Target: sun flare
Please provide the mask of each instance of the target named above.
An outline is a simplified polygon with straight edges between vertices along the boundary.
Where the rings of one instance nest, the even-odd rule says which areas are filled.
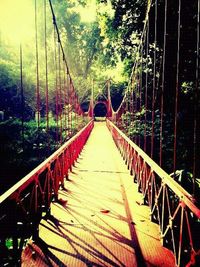
[[[33,36],[34,32],[34,10],[33,1],[27,0],[0,0],[0,28],[1,34],[11,41],[13,44],[17,44],[24,41],[29,39]]]
[[[96,19],[96,2],[95,0],[92,0],[88,1],[87,5],[84,7],[80,5],[76,7],[76,8],[80,15],[81,19],[81,21],[87,23],[91,23],[95,21]]]

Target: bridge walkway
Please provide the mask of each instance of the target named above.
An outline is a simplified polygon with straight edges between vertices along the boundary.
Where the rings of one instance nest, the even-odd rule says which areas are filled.
[[[137,192],[137,185],[133,181],[125,164],[115,145],[110,133],[106,126],[105,122],[96,122],[90,137],[85,146],[68,179],[65,183],[65,189],[59,191],[59,203],[53,202],[51,208],[51,217],[41,221],[39,230],[40,236],[39,242],[35,243],[30,240],[22,254],[22,266],[66,266],[70,267],[97,266],[133,267],[150,266],[155,266],[170,267],[174,266],[174,258],[171,252],[162,246],[159,237],[158,225],[149,221],[149,208],[142,204],[142,198],[141,194]]]

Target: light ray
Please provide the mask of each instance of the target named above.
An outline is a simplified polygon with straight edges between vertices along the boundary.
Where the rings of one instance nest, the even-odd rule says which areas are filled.
[[[13,44],[17,44],[26,40],[30,39],[34,34],[34,9],[33,2],[30,0],[0,0],[0,29],[1,33],[5,38],[10,40]]]

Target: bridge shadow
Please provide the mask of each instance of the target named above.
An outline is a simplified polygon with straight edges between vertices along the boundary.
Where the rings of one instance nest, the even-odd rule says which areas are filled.
[[[147,266],[143,256],[138,239],[134,223],[132,221],[131,215],[126,194],[120,179],[121,176],[129,178],[124,170],[112,165],[112,153],[105,162],[98,159],[100,165],[92,166],[90,156],[87,162],[87,152],[85,164],[77,163],[65,184],[65,189],[59,191],[59,197],[60,201],[52,203],[51,213],[55,216],[50,216],[43,219],[40,224],[40,238],[36,243],[38,247],[42,252],[45,264],[48,266],[66,266],[65,264],[72,266],[102,266],[125,267],[143,267]],[[106,162],[111,159],[111,163]],[[149,262],[148,266],[152,266]]]
[[[51,245],[46,243],[45,241],[40,238],[40,239],[37,240],[36,244],[41,250],[45,256],[45,261],[44,261],[48,266],[52,267],[56,265],[57,266],[62,267],[66,267],[67,265],[62,262],[59,258],[55,256],[54,251],[60,252],[62,254],[66,256],[64,257],[70,256],[68,257],[76,258],[80,261],[87,265],[85,266],[91,267],[93,266],[102,267],[106,265],[99,264],[90,260],[84,256],[76,250],[76,253],[71,253],[68,251]],[[119,266],[103,256],[104,255],[98,255],[97,253],[97,256],[99,256],[102,258],[104,258],[104,260],[113,266]],[[63,234],[61,230],[59,230],[61,236],[65,238],[65,239],[69,238]],[[72,242],[71,243],[71,247],[72,245],[74,249],[73,243],[77,245],[76,243]]]
[[[67,242],[68,242],[75,252],[76,253],[72,253],[64,249],[60,249],[60,248],[50,245],[46,243],[41,239],[38,240],[37,244],[41,249],[47,258],[52,260],[60,266],[67,266],[61,264],[64,264],[59,260],[55,256],[52,251],[56,251],[60,252],[65,255],[65,257],[69,256],[83,262],[86,266],[90,267],[94,266],[101,267],[105,266],[105,264],[109,264],[109,266],[119,267],[120,266],[125,266],[111,251],[107,251],[114,257],[115,261],[101,252],[77,234],[75,234],[73,230],[69,230],[69,226],[73,226],[73,228],[77,228],[82,229],[83,226],[80,224],[79,226],[71,224],[67,224],[58,220],[55,217],[51,216],[47,219],[49,225],[42,224],[48,231],[52,232],[58,236],[62,237]],[[98,260],[105,263],[98,263],[88,259],[89,257],[83,256],[88,254],[91,255]],[[84,227],[86,231],[92,232],[91,230]],[[79,248],[85,252],[80,254]],[[93,236],[99,232],[94,232]],[[63,248],[65,247],[64,241],[63,243]],[[115,262],[117,260],[119,264]],[[101,245],[103,244],[99,241]]]
[[[138,266],[144,267],[147,266],[141,250],[137,236],[137,235],[133,220],[129,206],[129,205],[126,193],[123,185],[121,185],[123,198],[124,202],[124,206],[126,211],[127,219],[130,231],[131,237],[132,245],[135,251],[135,253],[137,260]]]
[[[135,255],[137,259],[138,266],[145,267],[146,265],[139,243],[133,220],[129,206],[129,205],[125,190],[123,186],[121,180],[121,191],[123,198],[123,202],[119,202],[115,199],[109,199],[109,197],[103,195],[100,191],[101,198],[104,197],[108,200],[109,200],[114,203],[113,204],[117,201],[118,203],[123,205],[125,208],[126,213],[126,217],[123,216],[116,212],[112,212],[112,202],[111,205],[111,213],[107,214],[108,217],[114,218],[118,220],[122,220],[126,222],[128,224],[131,236],[131,240],[127,239],[123,236],[121,236],[118,232],[118,235],[114,234],[115,240],[122,242],[134,248],[135,252]],[[81,193],[83,190],[83,196],[86,194],[91,194],[91,198],[95,198],[95,193],[91,192],[88,192],[87,187],[85,187],[81,184],[75,184],[81,189]],[[77,197],[76,197],[74,193],[70,194],[70,197],[73,197],[76,201],[81,203],[80,198],[80,191]],[[79,216],[81,216],[87,219],[86,217],[79,213],[74,209],[73,211],[69,205],[67,208],[68,211],[71,210]],[[109,231],[107,230],[109,229],[105,228],[102,230]],[[114,235],[112,234],[114,233],[110,232],[108,233]],[[116,229],[112,229],[115,231],[116,233]],[[103,220],[102,218],[99,219]]]
[[[45,241],[40,238],[33,244],[35,245],[28,245],[32,252],[32,257],[33,261],[37,262],[40,261],[44,267],[44,265],[46,265],[50,267],[54,267],[56,263],[59,266],[63,267],[67,266],[57,257],[48,249],[52,247],[45,242]],[[38,249],[39,247],[39,251]]]
[[[134,225],[126,218],[120,215],[114,214],[107,214],[106,216],[115,218],[119,220],[123,220],[128,223],[131,235],[131,239],[127,238],[120,233],[98,214],[92,214],[98,218],[98,221],[94,221],[89,218],[82,213],[77,211],[76,207],[66,206],[60,204],[56,204],[57,208],[61,209],[68,213],[73,219],[70,223],[63,221],[57,219],[56,217],[52,216],[46,218],[46,223],[40,224],[49,231],[61,237],[65,240],[63,243],[63,249],[65,242],[69,243],[75,252],[76,253],[70,253],[69,251],[53,246],[49,245],[40,239],[38,245],[46,256],[57,263],[61,264],[61,262],[59,263],[52,251],[58,251],[67,256],[78,259],[78,260],[84,262],[88,266],[106,266],[103,264],[99,264],[88,259],[89,258],[84,255],[88,254],[92,256],[98,260],[103,262],[109,264],[109,266],[126,266],[100,239],[101,236],[113,242],[116,242],[119,247],[119,243],[124,250],[123,244],[129,245],[128,246],[126,249],[129,253],[133,251],[127,248],[133,248],[135,252],[135,256],[137,260],[137,265],[142,267],[146,265],[143,256],[141,252]],[[80,237],[77,233],[78,230],[83,230],[88,233],[96,240],[95,243],[101,245],[106,252],[107,253],[103,253],[90,243]],[[91,228],[87,226],[87,221],[97,227],[96,230]],[[82,224],[82,218],[86,222]],[[85,252],[81,253],[80,254],[80,250]],[[129,213],[128,209],[126,213]],[[72,230],[76,228],[76,231]],[[63,264],[58,266],[64,266]],[[110,255],[111,257],[106,256]]]

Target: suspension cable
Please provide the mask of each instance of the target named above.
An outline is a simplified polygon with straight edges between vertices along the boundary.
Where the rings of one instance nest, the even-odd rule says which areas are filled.
[[[92,117],[94,117],[94,79],[92,79],[91,93],[91,102],[90,106],[92,109]]]
[[[72,94],[71,96],[72,93],[74,94],[74,87],[69,70],[65,54],[63,46],[61,40],[59,30],[57,25],[56,18],[53,7],[52,2],[53,1],[49,0],[50,9],[51,9],[52,16],[55,32],[56,32],[59,45],[60,48],[62,53],[63,59],[64,62],[67,70],[67,73],[69,77],[69,95],[71,98]],[[69,101],[71,105],[71,109],[73,110],[73,104],[74,96],[73,94],[73,99],[71,100],[73,101]],[[71,119],[72,117],[72,111],[71,113]],[[71,121],[71,127],[72,125],[72,119]],[[80,103],[77,104],[80,106]],[[68,99],[70,100],[70,98]],[[71,91],[72,89],[72,92]],[[77,99],[78,101],[78,98]]]
[[[177,47],[177,56],[176,73],[176,85],[175,100],[175,104],[174,121],[174,148],[173,165],[173,171],[175,174],[176,169],[177,153],[177,124],[178,106],[178,100],[179,92],[178,94],[179,86],[179,73],[180,55],[180,37],[181,19],[181,0],[179,0],[178,13],[178,26]]]
[[[128,120],[129,113],[128,115],[129,107],[129,101],[130,87],[128,87],[127,90],[127,95],[125,105],[125,115],[126,115],[126,112],[128,116],[125,116],[124,115],[124,119],[122,116],[123,120],[123,126],[125,123],[125,131],[127,129],[128,125],[129,122],[130,124],[129,118]],[[125,118],[125,122],[124,124],[124,120]]]
[[[72,126],[72,122],[73,116],[72,118],[73,106],[73,96],[72,91],[73,93],[72,86],[73,86],[72,83],[71,76],[70,79],[69,92],[70,106],[70,128],[71,132],[70,135],[72,135],[72,128],[73,124]]]
[[[146,40],[146,68],[145,85],[145,117],[144,134],[144,151],[147,152],[147,117],[148,101],[148,63],[149,47],[149,19],[147,23]]]
[[[162,156],[163,150],[162,152],[163,146],[163,126],[164,108],[164,99],[165,81],[165,70],[166,52],[166,45],[167,27],[167,14],[168,4],[168,0],[165,0],[165,5],[164,22],[164,35],[163,52],[162,69],[162,74],[161,91],[161,103],[160,120],[160,156],[159,163],[161,168],[162,166]]]
[[[107,82],[108,89],[107,87],[108,95],[108,99],[109,107],[108,105],[109,113],[110,111],[112,115],[114,112],[112,104],[111,93],[111,84],[112,80],[110,77]]]
[[[129,90],[129,86],[130,87],[133,80],[135,73],[136,68],[137,70],[138,60],[136,60],[132,68],[132,70],[128,84],[127,89],[126,88],[125,93],[123,97],[122,101],[120,105],[115,113],[116,115],[118,112],[121,113],[120,110],[122,109],[123,111],[124,103],[125,102],[127,95],[127,91]],[[136,54],[139,51],[142,44],[142,42],[143,38],[146,33],[147,25],[147,23],[149,19],[149,13],[151,8],[152,2],[152,0],[148,0],[147,10],[145,19],[144,24],[143,30],[140,38],[140,42],[137,48]],[[121,116],[116,116],[119,117]]]
[[[137,124],[139,124],[139,119],[140,103],[140,80],[139,69],[139,65],[138,68],[136,72],[136,82],[137,80],[136,89],[136,112],[137,114],[136,113]],[[140,141],[140,137],[138,132],[136,135],[136,143],[139,147]],[[139,125],[137,125],[138,127],[139,129]]]
[[[56,33],[57,33],[58,41],[60,45],[61,50],[63,55],[63,59],[65,63],[67,70],[68,68],[68,66],[67,61],[65,55],[64,49],[61,41],[59,30],[57,25],[56,18],[53,8],[53,6],[51,0],[49,0],[50,8],[52,13],[53,23],[54,24]]]
[[[142,89],[143,83],[142,79],[143,67],[143,45],[142,43],[140,52],[141,54],[140,59],[139,80],[139,124],[141,127],[141,121],[142,115],[141,117],[142,101]],[[139,141],[138,141],[140,148],[141,146],[141,137],[139,133]]]
[[[65,65],[63,60],[63,81],[64,85],[63,83],[64,89],[63,87],[64,91],[64,121],[65,137],[65,141],[67,137],[67,113],[66,115],[67,109],[66,111],[67,103],[67,88],[66,79],[66,75],[67,75],[65,71]]]
[[[77,100],[76,95],[75,93],[74,100],[74,122],[75,126],[76,126],[77,120],[76,106],[76,102]],[[75,127],[75,128],[76,128],[76,127]]]
[[[44,0],[44,41],[45,59],[45,90],[46,108],[46,131],[48,135],[49,129],[49,98],[48,77],[48,60],[47,43],[47,15],[46,4],[46,0]],[[49,139],[49,134],[48,137]]]
[[[130,98],[130,120],[132,123],[133,119],[134,108],[133,105],[134,107],[133,98],[133,93],[134,95],[133,88],[133,80],[131,83]]]
[[[136,118],[137,108],[137,92],[138,86],[137,88],[138,84],[137,81],[137,77],[135,76],[131,78],[133,79],[132,83],[133,89],[132,88],[133,94],[133,117],[132,115],[133,122]],[[134,142],[135,141],[136,144],[137,142],[137,133],[135,136]]]
[[[35,0],[35,45],[36,65],[36,110],[37,116],[36,114],[37,122],[37,126],[39,130],[40,122],[40,91],[39,74],[39,61],[38,44],[38,27],[37,22],[38,24],[37,17],[37,0]]]
[[[22,50],[22,46],[20,43],[20,86],[21,102],[21,125],[22,147],[23,152],[24,150],[24,95],[23,78],[23,57]]]
[[[144,24],[143,30],[141,36],[139,46],[137,47],[137,51],[140,51],[142,45],[142,41],[146,32],[148,20],[149,20],[149,13],[151,8],[152,2],[152,0],[148,0],[147,10],[145,19]],[[128,86],[128,88],[131,82],[131,77],[134,76],[135,68],[136,70],[138,62],[137,60],[133,66],[132,71],[129,82]]]
[[[158,2],[159,1],[155,0],[155,17],[154,24],[155,22],[154,33],[154,60],[153,77],[153,82],[152,99],[152,125],[151,142],[151,157],[153,160],[154,154],[154,138],[155,118],[155,96],[156,78],[156,58],[157,52],[156,54],[157,42],[157,16]]]
[[[60,46],[58,42],[58,78],[59,83],[58,88],[59,86],[58,95],[58,106],[59,114],[60,130],[60,144],[62,144],[62,127],[63,129],[62,124],[62,89],[61,72],[61,55]]]
[[[196,178],[196,170],[197,152],[197,108],[199,97],[199,91],[198,93],[199,87],[199,52],[200,38],[199,34],[200,26],[200,0],[198,0],[197,15],[197,46],[196,65],[195,81],[194,100],[194,124],[193,149],[193,194],[195,197],[195,192],[196,186],[195,188]]]
[[[67,118],[68,125],[67,123],[68,127],[68,136],[70,132],[70,78],[68,70],[67,72],[67,92],[68,104],[67,113],[68,119]]]
[[[59,119],[58,102],[58,75],[57,58],[57,44],[55,28],[54,26],[54,57],[55,65],[54,63],[55,69],[55,94],[56,100],[55,107],[56,123],[56,142],[60,141],[59,140],[58,127],[59,129]]]

